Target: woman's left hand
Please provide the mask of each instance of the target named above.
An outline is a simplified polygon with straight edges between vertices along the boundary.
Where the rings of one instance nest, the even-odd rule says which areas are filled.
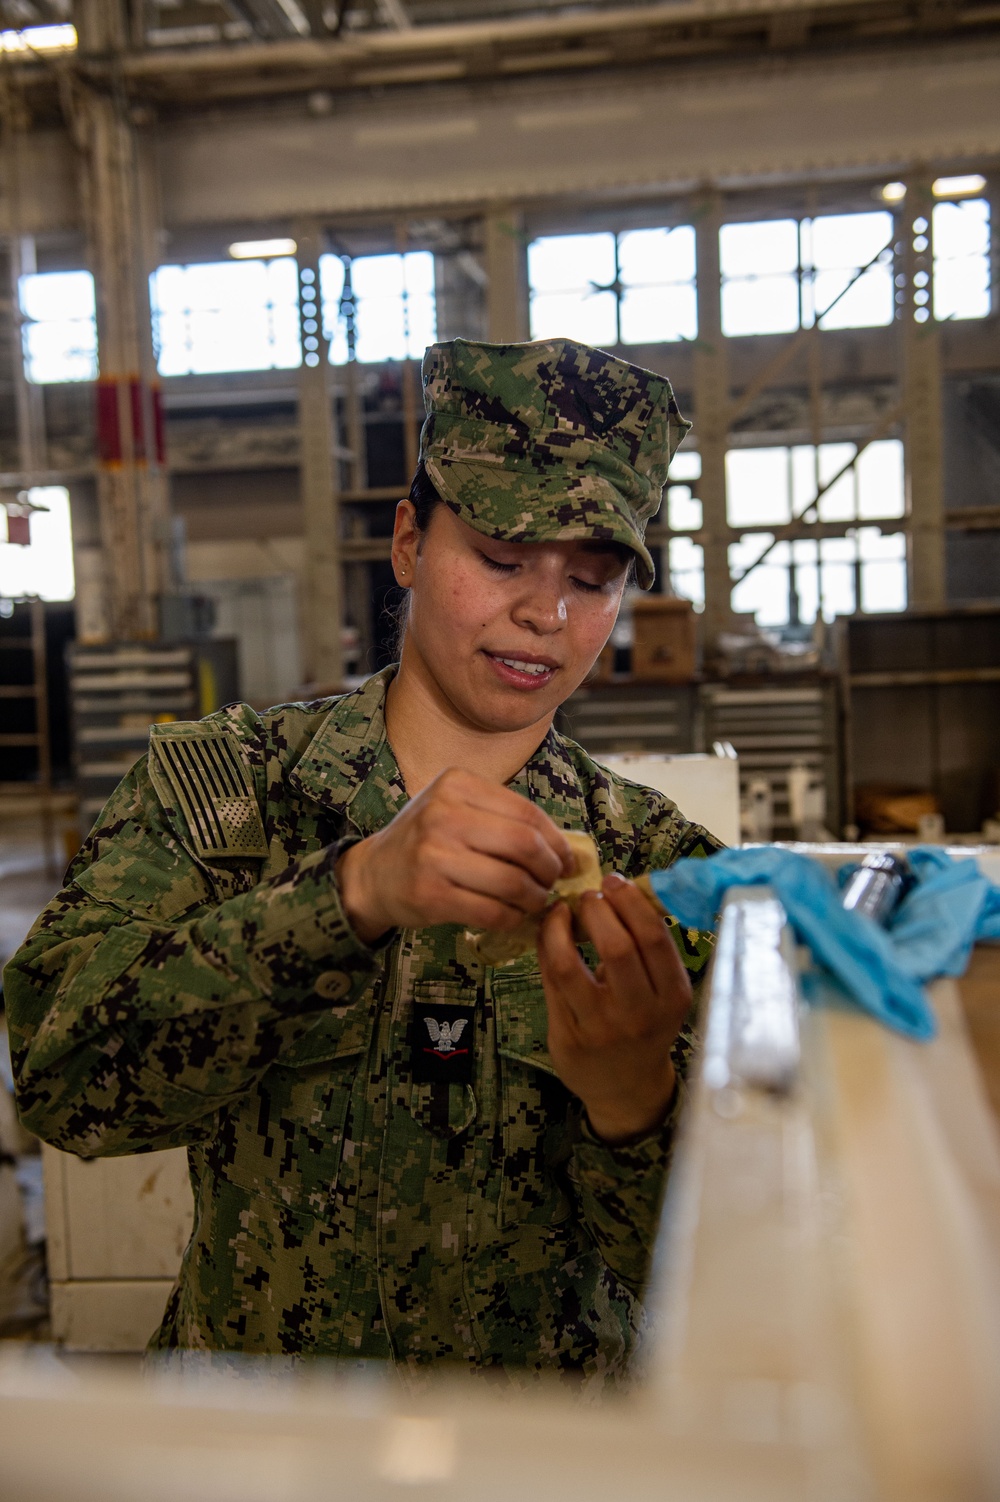
[[[593,1132],[612,1145],[649,1133],[665,1118],[676,1084],[670,1049],[690,1009],[692,992],[689,976],[666,926],[639,891],[618,874],[605,877],[601,892],[584,895],[578,913],[602,961],[594,973],[582,961],[573,938],[571,915],[564,902],[556,905],[544,919],[538,951],[548,1010],[548,1048],[561,1081],[584,1102]]]

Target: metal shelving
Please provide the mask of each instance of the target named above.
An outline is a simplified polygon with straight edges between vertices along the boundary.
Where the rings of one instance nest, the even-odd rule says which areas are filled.
[[[199,712],[197,649],[190,645],[173,646],[131,644],[94,647],[74,646],[70,653],[70,690],[73,725],[75,770],[80,796],[80,810],[83,826],[89,827],[123,776],[146,748],[151,723],[195,718]]]

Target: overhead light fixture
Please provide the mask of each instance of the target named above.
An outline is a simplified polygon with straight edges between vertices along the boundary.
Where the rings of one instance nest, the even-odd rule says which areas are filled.
[[[72,49],[77,47],[77,33],[72,24],[55,24],[46,26],[30,26],[20,30],[6,29],[0,32],[0,51],[16,53],[54,51]]]
[[[941,177],[935,180],[932,185],[933,196],[941,198],[949,198],[972,195],[979,193],[986,187],[986,178],[979,174],[969,174],[949,177]]]
[[[885,185],[881,191],[881,196],[884,201],[888,203],[897,203],[902,201],[906,195],[906,185],[901,182],[893,182]]]
[[[227,247],[229,254],[233,259],[268,259],[295,255],[297,248],[296,240],[289,238],[276,238],[267,240],[236,242]]]

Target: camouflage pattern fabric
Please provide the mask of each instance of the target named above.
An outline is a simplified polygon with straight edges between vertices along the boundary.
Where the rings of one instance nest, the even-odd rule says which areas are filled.
[[[535,954],[501,970],[485,969],[455,926],[393,933],[376,949],[361,944],[343,916],[333,872],[345,844],[385,827],[406,797],[384,729],[383,702],[391,668],[342,698],[257,713],[243,705],[162,733],[196,742],[224,736],[237,747],[259,806],[270,853],[264,861],[197,856],[191,830],[176,805],[153,730],[149,757],[131,769],[5,976],[21,1117],[43,1139],[85,1158],[187,1146],[195,1201],[195,1228],[155,1343],[159,1348],[389,1358],[410,1369],[447,1361],[512,1377],[554,1369],[599,1381],[620,1379],[643,1319],[640,1301],[683,1089],[662,1129],[627,1147],[610,1147],[589,1132],[579,1101],[556,1078],[546,1044],[545,1004]],[[551,732],[513,784],[565,827],[592,832],[607,868],[633,875],[718,846],[663,797],[601,770],[578,746]],[[457,1000],[472,1008],[473,1084],[415,1082],[406,1035],[425,1004]],[[707,961],[709,937],[674,928],[684,962],[697,975]],[[680,1076],[687,1070],[693,1034],[685,1027],[674,1050]]]
[[[691,424],[680,415],[668,380],[599,350],[564,339],[501,346],[458,339],[429,347],[422,362],[426,417],[421,436],[420,456],[441,497],[460,518],[485,535],[513,542],[597,539],[622,543],[635,554],[639,586],[649,588],[655,568],[643,541],[647,520],[658,511],[670,460]]]

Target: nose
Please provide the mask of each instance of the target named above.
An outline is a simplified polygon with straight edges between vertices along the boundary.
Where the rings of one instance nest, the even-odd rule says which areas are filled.
[[[561,567],[557,569],[526,570],[523,591],[516,597],[511,613],[513,622],[532,631],[538,635],[549,635],[562,630],[567,621],[567,607]]]

